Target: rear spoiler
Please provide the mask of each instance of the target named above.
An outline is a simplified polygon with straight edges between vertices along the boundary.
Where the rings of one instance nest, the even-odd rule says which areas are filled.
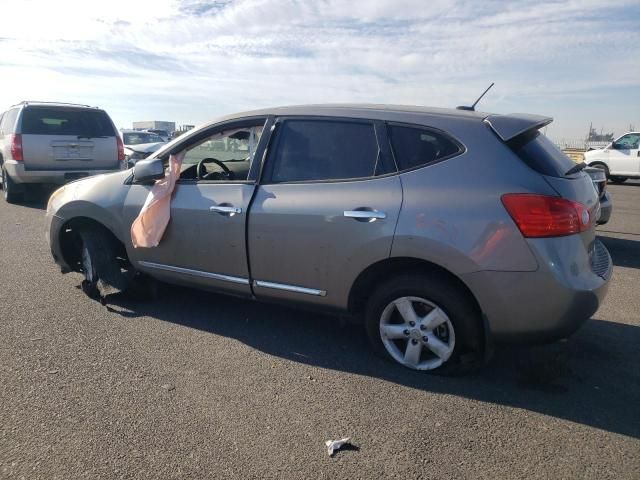
[[[493,114],[486,117],[484,120],[498,136],[502,141],[507,142],[521,135],[529,132],[533,130],[537,130],[551,123],[554,118],[528,114],[511,114],[503,115]]]

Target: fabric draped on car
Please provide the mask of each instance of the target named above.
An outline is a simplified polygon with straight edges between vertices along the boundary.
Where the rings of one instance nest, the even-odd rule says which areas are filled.
[[[169,161],[169,166],[165,177],[157,181],[151,189],[143,206],[138,216],[134,221],[131,228],[131,237],[134,248],[145,247],[145,248],[156,247],[159,243],[170,220],[170,207],[171,197],[175,187],[176,182],[180,175],[181,167],[186,151],[183,151],[175,155],[171,155]]]

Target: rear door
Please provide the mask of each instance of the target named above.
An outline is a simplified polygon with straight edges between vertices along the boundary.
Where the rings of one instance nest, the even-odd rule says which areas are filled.
[[[102,170],[117,169],[119,165],[116,138],[117,133],[106,112],[96,109],[54,107],[28,106],[22,111],[20,131],[22,139],[25,170]]]
[[[611,174],[618,175],[636,175],[640,174],[640,160],[639,153],[640,133],[629,133],[614,141],[609,149],[609,166]]]
[[[350,288],[359,274],[370,265],[389,256],[403,193],[398,175],[386,175],[394,170],[384,152],[383,128],[373,122],[359,120],[297,117],[279,120],[269,149],[262,179],[252,203],[248,225],[249,255],[254,294],[263,299],[284,299],[340,308],[346,307]]]

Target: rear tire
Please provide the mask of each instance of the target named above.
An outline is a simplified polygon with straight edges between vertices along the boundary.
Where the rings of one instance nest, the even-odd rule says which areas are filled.
[[[2,168],[2,177],[3,195],[6,202],[11,203],[16,203],[22,199],[22,193],[19,188],[7,173],[5,168]]]
[[[368,337],[375,352],[384,357],[411,369],[449,375],[459,374],[477,370],[483,364],[483,334],[480,314],[468,294],[449,279],[439,275],[407,274],[395,277],[379,285],[373,292],[368,301],[365,314],[365,324]]]

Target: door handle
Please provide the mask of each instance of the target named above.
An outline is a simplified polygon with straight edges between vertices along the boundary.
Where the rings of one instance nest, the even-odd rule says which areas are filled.
[[[212,212],[214,212],[222,214],[228,214],[233,215],[242,213],[242,208],[237,207],[220,205],[221,206],[212,206],[208,209]]]
[[[371,222],[380,219],[386,219],[386,213],[381,211],[373,210],[357,209],[357,210],[344,211],[344,216],[358,220]]]

